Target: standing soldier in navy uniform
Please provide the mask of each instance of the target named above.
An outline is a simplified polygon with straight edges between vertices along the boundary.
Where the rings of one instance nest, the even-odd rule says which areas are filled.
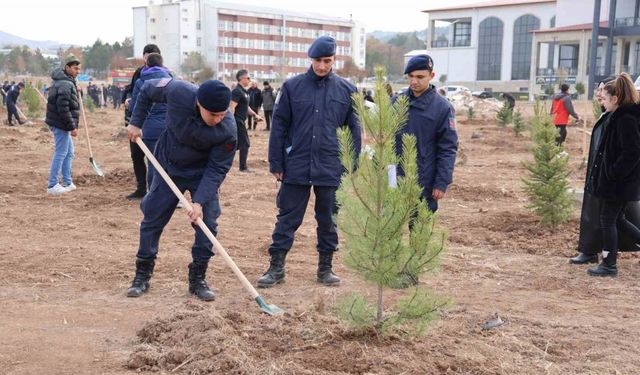
[[[127,130],[132,143],[146,130],[142,127],[154,103],[167,103],[166,130],[162,132],[157,142],[154,155],[181,191],[190,191],[194,208],[188,214],[193,224],[200,217],[213,233],[217,235],[217,219],[221,212],[218,195],[219,188],[231,167],[235,152],[237,129],[232,115],[227,111],[231,95],[230,91],[222,82],[215,80],[206,81],[199,87],[185,81],[164,78],[149,80],[142,86]],[[141,209],[144,215],[140,228],[140,240],[136,263],[136,275],[127,293],[128,297],[138,297],[148,290],[159,246],[160,235],[176,209],[178,199],[164,180],[158,176],[141,202]],[[212,253],[212,244],[200,228],[194,225],[195,239],[192,249],[192,262],[189,266],[189,292],[202,300],[210,301],[216,298],[205,281],[205,276]]]
[[[427,200],[430,210],[435,212],[438,207],[438,201],[445,197],[447,186],[451,185],[456,156],[458,139],[455,127],[455,113],[449,102],[437,93],[435,86],[429,84],[435,76],[433,69],[433,61],[429,55],[416,55],[409,60],[404,71],[407,75],[410,88],[397,96],[407,96],[409,105],[407,124],[401,130],[397,136],[396,142],[397,154],[402,155],[402,134],[407,133],[416,136],[417,160],[419,183],[423,188],[422,197]]]
[[[427,55],[418,55],[411,58],[407,63],[404,73],[408,77],[409,88],[392,99],[394,101],[403,96],[407,97],[409,106],[407,123],[398,133],[396,137],[396,152],[399,157],[402,153],[402,134],[408,134],[416,136],[418,181],[423,189],[421,196],[426,200],[430,210],[434,212],[438,209],[438,201],[444,198],[447,188],[451,183],[456,158],[458,138],[455,128],[455,112],[448,100],[438,92],[435,86],[430,84],[435,75],[433,71],[433,59]],[[405,273],[397,287],[404,288],[417,284],[418,280],[416,275]],[[413,219],[409,225],[411,230]],[[399,175],[404,172],[399,170]]]
[[[317,249],[319,256],[317,282],[326,285],[339,285],[340,279],[332,272],[332,260],[334,252],[338,250],[338,237],[333,217],[336,207],[335,194],[340,182],[343,169],[339,157],[339,144],[337,136],[337,128],[346,124],[351,132],[356,155],[360,154],[361,136],[360,126],[352,106],[351,95],[357,92],[356,87],[334,73],[332,67],[335,61],[336,43],[332,37],[322,36],[315,40],[309,48],[308,55],[312,60],[308,71],[289,80],[284,83],[275,105],[269,144],[269,155],[270,171],[282,184],[276,201],[279,211],[269,250],[271,267],[257,282],[258,287],[270,287],[283,281],[285,274],[285,258],[293,243],[295,232],[302,223],[312,187],[316,198],[315,207],[315,217],[317,221]]]
[[[248,115],[261,120],[263,119],[249,107],[249,96],[247,89],[251,83],[251,78],[247,70],[242,69],[237,72],[236,77],[238,84],[233,88],[229,110],[233,113],[236,123],[238,131],[237,137],[238,141],[239,159],[239,172],[248,173],[252,172],[247,165],[248,153],[250,145],[249,135],[245,124]]]

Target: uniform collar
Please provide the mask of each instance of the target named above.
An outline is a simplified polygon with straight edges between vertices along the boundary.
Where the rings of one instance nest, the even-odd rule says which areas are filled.
[[[331,80],[333,77],[335,73],[334,74],[333,68],[326,76],[322,77],[317,76],[312,67],[310,66],[306,74],[312,81],[318,81]]]
[[[434,98],[437,93],[434,85],[430,84],[426,91],[421,95],[417,97],[413,95],[412,91],[409,87],[406,94],[409,98],[410,106],[414,106],[422,108],[428,106],[432,102]]]

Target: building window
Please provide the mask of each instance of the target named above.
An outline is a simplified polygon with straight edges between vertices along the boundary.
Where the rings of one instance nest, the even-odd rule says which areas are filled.
[[[459,46],[470,46],[471,36],[471,22],[459,22],[454,24],[454,47]]]
[[[188,18],[187,17],[183,17],[182,20],[184,22],[188,22]]]
[[[156,36],[154,35],[150,35],[150,39],[152,40],[156,40]]]
[[[540,29],[540,19],[532,15],[524,15],[515,20],[514,26],[513,44],[512,55],[512,70],[511,79],[516,80],[528,80],[530,77],[531,59],[532,39],[533,35],[530,31]]]
[[[188,35],[182,35],[182,39],[188,39]]]
[[[199,20],[197,21],[196,22],[196,30],[201,30],[201,21]]]
[[[579,45],[569,45],[565,44],[560,46],[559,51],[559,68],[563,68],[567,74],[572,75],[577,74]]]
[[[150,18],[150,23],[155,23],[156,21],[156,19],[154,18]]]
[[[201,45],[201,39],[202,39],[201,37],[197,37],[197,39],[196,43],[199,48]]]
[[[483,20],[479,25],[478,53],[477,70],[477,80],[500,80],[501,76],[502,45],[503,41],[503,34],[504,26],[502,21],[495,17],[490,17]]]

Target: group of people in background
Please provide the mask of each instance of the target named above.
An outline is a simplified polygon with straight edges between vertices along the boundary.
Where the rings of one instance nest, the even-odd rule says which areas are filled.
[[[338,234],[334,218],[336,211],[336,194],[343,171],[338,152],[337,127],[347,126],[351,132],[356,155],[360,154],[361,136],[360,123],[350,101],[357,88],[334,72],[336,41],[324,35],[314,41],[308,51],[310,66],[307,72],[285,81],[278,94],[267,81],[260,90],[247,70],[238,70],[233,90],[217,80],[204,81],[200,86],[176,78],[164,65],[160,49],[151,43],[143,49],[144,65],[137,69],[130,84],[111,99],[125,106],[125,120],[137,186],[128,199],[142,199],[140,206],[144,216],[140,229],[140,241],[135,261],[136,272],[127,296],[139,297],[149,289],[162,231],[176,209],[178,199],[150,164],[147,168],[144,154],[136,143],[140,137],[182,192],[190,190],[193,207],[186,213],[193,222],[201,219],[217,234],[217,220],[221,212],[218,191],[232,165],[235,154],[239,151],[239,170],[251,174],[247,161],[250,144],[248,130],[255,130],[262,120],[270,132],[268,150],[269,172],[281,183],[276,202],[278,213],[269,248],[269,268],[257,281],[258,287],[272,287],[284,281],[286,256],[292,247],[295,234],[303,220],[311,191],[315,194],[318,264],[316,279],[322,285],[338,285],[341,281],[332,268],[333,255],[338,249]],[[601,235],[602,263],[588,271],[591,276],[617,276],[618,227],[622,229],[640,245],[640,230],[625,218],[624,210],[628,202],[640,200],[640,116],[639,97],[628,75],[623,74],[601,82],[596,95],[604,111],[593,132],[584,192],[600,200],[599,220]],[[417,160],[422,197],[434,212],[452,181],[458,143],[454,109],[431,82],[435,76],[433,59],[425,54],[409,59],[404,72],[409,82],[408,88],[392,96],[392,101],[405,96],[409,103],[407,124],[397,136],[407,133],[417,137]],[[54,70],[48,94],[46,122],[53,134],[55,143],[47,191],[52,196],[76,190],[71,171],[74,154],[73,138],[77,133],[80,104],[76,80],[82,64],[74,55],[68,55],[61,67]],[[216,297],[205,281],[209,260],[214,255],[211,243],[198,227],[196,231],[189,268],[189,291],[202,300],[212,300]],[[559,130],[559,145],[564,141],[568,115],[580,119],[573,109],[566,85],[561,87],[561,93],[554,97],[551,111]],[[575,264],[598,262],[598,253],[581,247],[579,255],[570,260]],[[112,89],[90,84],[87,95],[104,95]],[[371,102],[371,94],[365,90],[362,97]],[[402,142],[397,140],[397,153],[402,154]],[[15,100],[5,93],[7,105]]]

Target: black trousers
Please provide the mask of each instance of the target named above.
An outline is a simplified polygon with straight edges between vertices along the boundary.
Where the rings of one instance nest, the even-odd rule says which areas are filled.
[[[627,201],[612,201],[604,200],[601,202],[600,221],[603,244],[603,250],[613,255],[613,263],[615,263],[615,255],[618,250],[618,226],[628,234],[634,238],[636,242],[640,242],[640,229],[626,219],[624,213],[624,209],[627,205]]]
[[[293,244],[296,231],[303,221],[310,196],[311,189],[313,189],[316,198],[314,208],[317,225],[317,243],[316,248],[318,252],[334,252],[338,250],[338,235],[333,216],[337,213],[336,200],[336,193],[337,187],[321,186],[298,185],[283,183],[277,195],[277,206],[279,210],[275,227],[272,236],[272,243],[269,249],[270,254],[282,251],[289,251]]]
[[[257,121],[254,116],[249,115],[247,121],[247,128],[250,130],[255,130],[257,126]],[[251,108],[256,114],[258,113],[258,109],[251,107]]]
[[[566,139],[567,134],[566,125],[556,125],[556,129],[557,128],[559,132],[559,136],[556,139],[557,146],[558,145],[562,145]]]
[[[19,124],[23,124],[22,123],[18,114],[17,109],[15,105],[7,105],[8,119],[8,120],[9,125],[12,125],[12,115],[17,120]]]
[[[146,191],[147,179],[147,171],[145,161],[145,157],[144,153],[140,147],[135,143],[130,142],[130,150],[131,158],[133,163],[133,167],[136,180],[136,190]]]
[[[248,154],[250,143],[248,132],[244,122],[236,119],[237,129],[237,142],[239,153],[239,169],[242,171],[248,168],[247,164]]]
[[[264,116],[266,124],[266,130],[270,130],[270,127],[272,118],[273,110],[265,110],[264,112]]]

